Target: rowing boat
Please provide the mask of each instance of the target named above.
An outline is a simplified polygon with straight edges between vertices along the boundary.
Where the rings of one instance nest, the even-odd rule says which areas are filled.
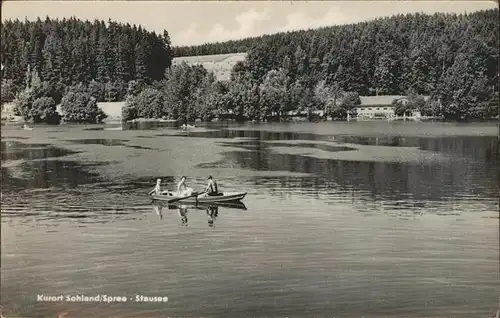
[[[189,209],[193,208],[194,209],[199,209],[203,210],[222,207],[223,208],[234,209],[247,210],[247,209],[244,203],[240,201],[225,202],[193,203],[185,203],[182,201],[170,204],[166,202],[162,204],[161,201],[159,204],[166,206],[170,209],[176,209],[182,207],[188,208]]]
[[[152,194],[153,200],[167,201],[178,200],[181,202],[190,203],[212,203],[233,202],[240,201],[246,196],[247,192],[224,192],[217,196],[208,196],[188,197],[184,197],[176,196],[173,192],[169,192],[158,195]]]

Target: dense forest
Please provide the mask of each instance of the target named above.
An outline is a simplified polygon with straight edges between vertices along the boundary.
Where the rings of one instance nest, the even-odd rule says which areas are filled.
[[[362,95],[389,94],[401,94],[411,86],[423,94],[429,94],[437,85],[438,79],[454,64],[456,56],[464,54],[477,70],[487,76],[490,85],[497,85],[499,34],[499,10],[495,9],[460,15],[439,13],[432,15],[418,13],[405,15],[399,15],[356,24],[329,27],[305,31],[289,32],[220,43],[211,43],[197,46],[173,48],[174,56],[182,56],[250,52],[249,63],[259,67],[256,76],[261,76],[271,69],[282,67],[313,77],[321,77],[325,72],[329,82],[339,79],[344,89],[358,92]]]
[[[136,27],[112,22],[82,22],[75,19],[28,22],[8,21],[2,24],[2,63],[5,67],[2,80],[2,102],[13,99],[18,113],[33,121],[45,121],[53,115],[54,104],[75,102],[82,107],[64,107],[71,111],[91,112],[94,116],[65,116],[68,121],[96,121],[104,116],[95,108],[95,101],[117,101],[127,99],[123,119],[146,118],[169,118],[186,122],[198,119],[208,120],[230,114],[238,120],[282,120],[289,111],[305,111],[310,117],[314,110],[323,110],[329,116],[342,119],[349,114],[355,116],[354,106],[360,103],[359,95],[408,95],[410,100],[409,105],[395,105],[399,114],[416,108],[428,116],[443,116],[449,119],[487,119],[498,115],[498,78],[499,10],[495,9],[467,14],[417,14],[399,15],[362,23],[303,31],[281,33],[248,39],[189,47],[171,47],[168,33],[157,35]],[[246,59],[233,67],[230,81],[219,81],[202,66],[182,64],[171,67],[172,56],[231,53],[248,51]],[[421,95],[431,95],[425,103]]]
[[[41,80],[48,83],[55,93],[63,94],[65,87],[82,83],[86,85],[103,86],[109,94],[106,99],[110,101],[123,100],[128,82],[133,79],[149,84],[155,80],[161,80],[164,75],[164,70],[171,65],[172,51],[168,32],[160,35],[144,30],[141,26],[117,23],[110,20],[106,24],[104,21],[84,22],[73,18],[60,20],[47,18],[43,21],[39,19],[35,21],[3,21],[1,27],[1,46],[2,80],[11,80],[13,85],[18,88],[26,85],[28,65],[32,71],[36,71]]]
[[[310,114],[315,110],[321,109],[334,118],[344,118],[349,114],[355,116],[354,110],[359,101],[359,95],[407,95],[411,102],[407,105],[396,105],[396,114],[403,114],[413,109],[418,109],[425,115],[457,120],[470,119],[487,119],[498,115],[498,78],[499,10],[488,10],[467,14],[440,14],[428,15],[419,13],[393,16],[362,23],[303,31],[281,33],[246,39],[198,46],[173,48],[174,56],[235,53],[247,50],[248,54],[244,62],[239,62],[233,67],[230,83],[218,85],[216,89],[208,94],[202,108],[184,108],[187,117],[212,117],[229,112],[242,119],[270,120],[283,118],[289,111],[305,111]],[[431,95],[426,103],[422,95]],[[218,101],[217,107],[210,103],[214,99]],[[167,108],[163,114],[172,117]],[[189,67],[184,65],[187,75]]]

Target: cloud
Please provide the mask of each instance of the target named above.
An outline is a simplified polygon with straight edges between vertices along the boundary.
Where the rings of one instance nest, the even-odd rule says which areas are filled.
[[[258,11],[253,8],[249,10],[239,14],[234,18],[237,23],[237,27],[232,29],[224,27],[221,23],[217,23],[207,32],[202,32],[201,30],[197,30],[196,24],[191,24],[188,28],[184,30],[177,36],[177,40],[179,43],[188,44],[197,44],[211,42],[217,42],[231,40],[235,40],[260,35],[266,31],[259,28],[259,23],[270,19],[268,10]]]
[[[211,28],[205,32],[196,28],[196,24],[192,24],[186,29],[179,33],[176,38],[176,42],[185,45],[243,39],[248,37],[259,36],[263,34],[320,27],[338,24],[350,23],[352,19],[335,6],[330,8],[324,15],[319,18],[309,15],[301,11],[296,11],[286,15],[286,22],[276,26],[272,30],[267,30],[261,26],[262,22],[278,22],[271,18],[271,12],[266,9],[259,11],[253,8],[237,15],[234,19],[237,23],[237,26],[233,28],[224,27],[222,23],[217,23]]]
[[[197,24],[195,23],[191,23],[188,27],[187,29],[182,30],[176,38],[181,44],[182,45],[187,44],[185,45],[193,44],[199,41],[197,29]],[[177,42],[176,45],[178,45]]]
[[[347,24],[352,22],[352,18],[348,15],[341,11],[340,8],[335,6],[329,9],[324,15],[319,18],[307,15],[303,11],[298,11],[290,13],[287,17],[287,23],[279,28],[282,32],[286,31],[299,30],[329,26],[343,24]]]
[[[492,7],[490,2],[486,1],[464,1],[460,2],[452,1],[415,1],[411,2],[383,1],[374,1],[372,2],[354,1],[347,3],[338,0],[337,3],[329,2],[329,10],[323,10],[324,14],[309,15],[302,10],[297,10],[288,14],[286,24],[279,27],[279,31],[285,31],[305,29],[348,24],[371,20],[381,17],[385,17],[397,14],[401,14],[419,12],[425,12],[429,14],[440,12],[456,13],[471,12],[482,9],[487,9]]]

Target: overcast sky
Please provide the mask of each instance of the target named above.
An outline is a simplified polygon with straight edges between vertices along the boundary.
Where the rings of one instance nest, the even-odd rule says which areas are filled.
[[[9,0],[2,2],[1,16],[3,21],[7,19],[33,20],[39,17],[61,18],[74,16],[84,20],[92,20],[97,19],[106,21],[110,18],[116,21],[140,25],[149,30],[158,32],[169,31],[173,45],[188,45],[242,38],[288,30],[304,29],[370,20],[377,17],[388,16],[399,13],[418,12],[432,13],[437,12],[451,12],[460,13],[495,8],[498,4],[493,1],[356,1],[331,1],[269,2],[239,1],[233,2],[217,1],[161,1],[27,1]]]

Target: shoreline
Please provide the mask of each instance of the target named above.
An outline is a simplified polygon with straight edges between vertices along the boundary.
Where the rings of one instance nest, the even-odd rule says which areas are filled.
[[[247,120],[239,121],[233,118],[229,118],[215,119],[209,122],[205,122],[198,119],[193,123],[209,123],[232,122],[244,124],[251,123],[275,123],[288,122],[292,123],[299,122],[310,122],[314,123],[325,122],[415,122],[435,122],[458,123],[482,123],[495,122],[500,123],[499,116],[488,119],[452,120],[448,120],[441,116],[395,117],[381,118],[383,117],[371,118],[364,117],[356,118],[334,119],[330,117],[326,119],[318,117],[311,120],[303,116],[289,116],[276,120],[265,121],[255,120]],[[126,121],[122,120],[121,112],[125,104],[125,100],[121,102],[98,102],[98,107],[102,109],[108,117],[100,124],[135,123],[162,123],[183,124],[183,119],[147,118],[137,118]],[[1,121],[2,125],[6,123],[14,123],[18,124],[29,123],[20,116],[15,116],[13,112],[13,103],[5,103],[2,108],[1,115]],[[189,125],[194,122],[188,122]],[[67,123],[70,124],[77,124],[75,123]]]
[[[291,119],[276,121],[261,121],[251,120],[239,121],[232,119],[226,119],[220,120],[216,119],[211,121],[202,121],[188,122],[188,125],[193,123],[197,124],[218,123],[258,124],[285,123],[341,123],[362,123],[383,122],[390,123],[394,122],[403,123],[434,122],[454,124],[464,124],[497,123],[500,125],[500,118],[492,118],[485,120],[473,119],[475,120],[464,120],[460,121],[456,120],[447,120],[443,118],[431,117],[425,117],[427,118],[413,119],[406,119],[402,118],[390,119],[361,119],[363,120],[353,119],[348,120],[344,119],[326,120],[321,119],[321,120],[310,121],[306,119]],[[11,125],[28,123],[32,125],[54,126],[77,125],[109,125],[143,123],[169,123],[181,126],[182,120],[168,119],[141,118],[125,121],[116,118],[112,118],[99,123],[62,123],[56,124],[38,123],[34,124],[28,121],[26,121],[20,116],[14,116],[6,118],[2,116],[1,121],[1,125]]]

